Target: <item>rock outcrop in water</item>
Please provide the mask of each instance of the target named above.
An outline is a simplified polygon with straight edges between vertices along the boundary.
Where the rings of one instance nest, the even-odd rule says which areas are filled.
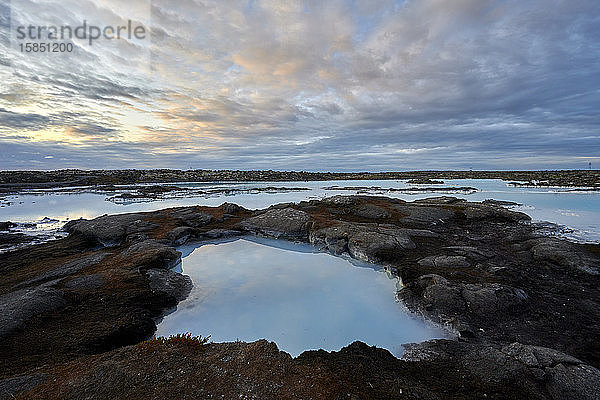
[[[346,398],[363,399],[402,398],[445,399],[513,398],[544,399],[597,399],[600,385],[600,249],[599,245],[583,245],[537,234],[527,215],[507,210],[494,202],[472,203],[447,196],[410,202],[380,197],[339,196],[317,201],[278,205],[256,212],[228,203],[218,207],[181,207],[153,212],[117,215],[67,223],[69,237],[0,255],[0,398],[213,398]],[[323,251],[387,265],[405,284],[398,295],[410,309],[455,333],[456,340],[435,340],[409,346],[403,360],[396,359],[387,351],[356,342],[338,352],[308,351],[294,359],[267,341],[205,344],[189,337],[144,341],[153,334],[157,321],[187,295],[192,285],[188,277],[169,270],[182,255],[174,248],[186,242],[251,234],[309,242]]]

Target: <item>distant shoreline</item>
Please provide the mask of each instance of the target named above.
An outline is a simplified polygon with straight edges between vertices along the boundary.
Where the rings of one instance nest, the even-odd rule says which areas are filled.
[[[453,179],[499,179],[511,182],[518,186],[565,187],[582,187],[600,189],[600,170],[517,171],[413,171],[391,172],[319,172],[258,170],[252,171],[230,170],[179,170],[163,169],[141,170],[88,170],[69,169],[50,171],[0,171],[0,192],[5,192],[26,189],[105,185],[135,184],[181,182],[260,182],[310,181],[363,180],[414,180],[423,184],[434,184],[434,180]]]

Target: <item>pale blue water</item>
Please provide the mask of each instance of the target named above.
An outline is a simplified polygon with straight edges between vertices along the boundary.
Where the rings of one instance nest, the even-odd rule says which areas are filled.
[[[276,342],[279,348],[295,356],[306,350],[313,349],[338,350],[356,340],[387,349],[398,357],[403,353],[402,343],[447,337],[447,333],[430,325],[410,314],[404,306],[396,300],[398,279],[371,264],[361,264],[327,254],[315,252],[311,246],[258,238],[243,238],[232,241],[208,244],[184,246],[180,249],[184,254],[180,271],[192,278],[194,285],[189,297],[179,304],[176,311],[166,316],[158,326],[157,337],[189,332],[195,335],[210,336],[214,342],[238,341],[254,341],[262,338]]]
[[[40,222],[45,216],[59,221],[55,223],[42,223],[37,229],[45,229],[51,233],[69,219],[83,218],[91,218],[104,214],[156,210],[168,207],[191,205],[217,206],[226,201],[236,203],[250,209],[263,208],[280,202],[298,202],[304,200],[317,199],[338,194],[352,194],[361,193],[382,195],[409,200],[442,195],[450,195],[473,201],[481,201],[487,199],[506,200],[524,204],[516,209],[528,214],[536,221],[546,221],[566,226],[572,229],[566,233],[568,237],[585,241],[600,241],[600,192],[573,191],[563,188],[535,188],[509,187],[506,182],[499,180],[446,180],[443,185],[428,185],[423,187],[471,186],[480,190],[474,193],[447,193],[442,191],[430,193],[410,193],[388,192],[384,190],[363,190],[345,191],[324,189],[331,186],[402,188],[408,187],[404,181],[337,181],[303,182],[201,183],[175,184],[180,187],[211,189],[224,187],[242,189],[273,186],[280,187],[303,187],[311,190],[282,193],[245,193],[229,195],[197,196],[186,197],[186,193],[167,194],[164,199],[139,202],[119,203],[107,201],[113,194],[90,193],[88,189],[81,189],[81,192],[65,193],[58,190],[33,191],[15,196],[0,196],[0,221],[9,220],[19,222]]]

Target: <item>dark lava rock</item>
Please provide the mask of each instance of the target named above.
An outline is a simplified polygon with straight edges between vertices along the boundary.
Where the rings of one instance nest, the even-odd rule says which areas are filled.
[[[118,215],[106,215],[90,220],[83,220],[85,219],[71,221],[66,224],[64,228],[67,232],[75,234],[80,234],[90,241],[96,242],[105,246],[115,246],[120,244],[127,235],[148,231],[157,227],[157,225],[144,219],[143,214],[122,214]]]
[[[360,203],[360,196],[350,196],[336,195],[322,200],[321,203],[328,205],[339,207],[342,206],[351,206]]]
[[[216,208],[186,207],[141,214],[106,216],[90,221],[75,221],[67,225],[72,234],[61,240],[0,254],[0,330],[0,378],[11,378],[42,371],[54,378],[18,396],[25,398],[240,398],[240,394],[249,398],[380,399],[396,398],[431,399],[546,399],[597,398],[600,357],[600,247],[541,236],[525,215],[492,203],[471,203],[448,196],[411,202],[368,196],[338,196],[328,199],[278,205],[265,210],[249,211],[229,204]],[[402,361],[385,351],[357,342],[337,352],[309,351],[294,359],[267,342],[206,344],[192,338],[142,342],[153,334],[157,320],[184,298],[190,286],[189,278],[166,269],[179,261],[180,254],[172,247],[190,238],[201,240],[252,233],[309,242],[319,249],[389,266],[405,285],[397,294],[410,310],[449,329],[459,340],[436,340],[410,347]],[[95,263],[90,255],[107,253],[97,243],[115,243],[114,252]],[[39,286],[15,291],[15,285],[35,285],[50,279],[57,279]]]
[[[409,184],[444,184],[444,181],[436,180],[432,180],[428,178],[415,178],[417,179],[412,179],[407,181],[406,183]]]
[[[17,225],[9,221],[7,222],[0,222],[0,231],[7,231],[11,228],[15,227]]]
[[[232,237],[239,236],[243,234],[243,232],[238,230],[224,229],[212,229],[203,233],[198,236],[204,239],[210,239],[227,238]]]
[[[549,349],[515,343],[504,346],[495,346],[440,340],[411,345],[401,361],[387,351],[356,341],[336,352],[307,351],[294,359],[278,349],[275,343],[265,341],[203,344],[191,338],[147,342],[101,354],[91,362],[79,361],[70,364],[76,375],[66,368],[53,370],[54,379],[26,394],[25,399],[48,397],[65,399],[148,398],[189,398],[308,399],[429,399],[433,400],[494,398],[499,399],[572,400],[579,399],[588,400],[597,399],[598,370],[562,353]]]
[[[350,236],[357,232],[357,230],[352,228],[351,224],[339,224],[334,226],[310,232],[309,242],[322,250],[328,251],[334,254],[338,255],[348,251],[348,241]]]
[[[386,219],[391,217],[391,213],[385,209],[371,204],[364,204],[350,209],[351,213],[359,217],[370,219],[378,219],[376,220]]]
[[[175,228],[168,233],[167,232],[166,238],[171,242],[173,246],[179,246],[183,244],[189,240],[193,235],[195,231],[191,228],[187,226],[183,227],[179,227]]]
[[[138,192],[146,196],[155,196],[155,195],[184,190],[183,188],[175,186],[157,185],[153,185],[151,186],[144,186],[137,188]]]
[[[163,292],[173,297],[178,301],[180,301],[186,298],[191,290],[193,285],[190,277],[170,270],[158,269],[148,269],[146,272],[151,288],[158,291]]]
[[[277,238],[288,238],[292,239],[305,238],[308,236],[308,231],[310,219],[310,215],[303,211],[297,210],[290,207],[282,209],[271,209],[259,215],[246,219],[239,225],[248,231]]]
[[[24,233],[0,233],[0,246],[4,247],[14,245],[29,243],[34,241],[35,237],[23,234]]]
[[[512,211],[503,208],[481,205],[471,205],[462,210],[467,219],[471,220],[506,221],[516,222],[521,221],[530,221],[531,219],[529,216],[523,213]]]
[[[66,302],[62,291],[52,287],[57,282],[49,282],[49,283],[28,289],[23,289],[8,293],[0,296],[0,308],[2,311],[0,314],[0,340],[24,326],[27,321],[31,318],[42,313],[56,310],[66,305]]]
[[[373,231],[358,232],[350,237],[348,243],[348,250],[350,255],[357,259],[369,262],[380,262],[395,258],[400,253],[408,249],[414,249],[416,246],[408,235],[390,235],[385,233]]]
[[[423,204],[449,204],[464,203],[467,201],[466,200],[450,196],[440,196],[436,197],[431,197],[423,199],[418,199],[414,201],[414,203]]]
[[[406,285],[404,289],[399,292],[399,297],[405,301],[412,308],[432,317],[440,323],[447,324],[460,333],[465,330],[468,334],[474,334],[481,325],[488,326],[494,323],[498,315],[516,310],[525,306],[528,300],[528,295],[524,290],[496,283],[485,283],[469,284],[452,282],[439,275],[431,274],[420,276],[417,280]]]
[[[436,363],[450,362],[458,370],[465,370],[472,381],[488,387],[484,389],[490,394],[500,388],[513,387],[516,391],[514,396],[507,396],[508,390],[502,389],[503,395],[490,397],[495,398],[515,398],[565,400],[574,400],[578,399],[595,400],[599,398],[597,389],[600,385],[600,371],[567,354],[549,348],[513,343],[501,347],[497,346],[456,342],[444,340],[433,340],[417,344],[404,345],[407,350],[401,359],[406,361]],[[476,394],[473,398],[489,397]]]
[[[401,218],[405,224],[419,226],[428,226],[446,222],[447,221],[455,216],[455,212],[446,208],[430,206],[429,207],[417,206],[410,204],[398,204],[391,207],[404,216]]]
[[[106,280],[101,272],[96,274],[84,275],[75,277],[71,279],[64,283],[64,288],[72,290],[92,290],[101,288],[105,284]]]
[[[551,399],[598,399],[597,389],[600,388],[600,371],[569,355],[547,348],[516,343],[512,343],[499,349],[488,347],[472,350],[462,356],[462,363],[471,373],[480,379],[493,382],[514,381],[528,381],[537,383],[545,387]]]
[[[132,245],[120,255],[122,259],[130,258],[134,258],[137,264],[149,268],[162,268],[167,269],[172,267],[178,263],[182,253],[169,246],[152,239],[151,239]]]
[[[223,203],[220,207],[223,209],[224,213],[234,215],[244,211],[246,209],[236,204],[230,203]]]
[[[46,374],[41,373],[39,374],[24,375],[5,379],[0,379],[0,400],[4,400],[15,399],[19,394],[30,390],[36,387],[48,379]]]
[[[194,207],[187,207],[183,208],[178,208],[171,211],[171,216],[174,218],[179,220],[183,225],[191,227],[196,228],[202,227],[210,223],[214,219],[211,215],[201,211],[196,210]]]
[[[440,255],[436,256],[429,256],[422,259],[418,261],[418,264],[422,266],[441,268],[465,268],[470,266],[470,264],[464,256],[455,256]]]
[[[505,207],[512,206],[518,206],[522,204],[510,201],[506,201],[491,199],[487,199],[482,202],[482,204]]]
[[[50,270],[36,277],[23,282],[15,286],[15,288],[19,288],[27,286],[31,286],[37,284],[47,281],[72,275],[83,269],[97,264],[105,258],[109,253],[94,253],[94,254],[73,260]]]
[[[533,240],[528,244],[532,244],[531,250],[534,260],[545,261],[549,261],[555,264],[560,265],[579,270],[591,275],[600,275],[600,260],[587,254],[581,252],[577,246],[572,243],[552,237],[545,237]]]
[[[311,243],[321,249],[336,254],[347,252],[353,257],[360,260],[370,262],[383,262],[397,259],[408,250],[417,247],[411,237],[436,237],[434,233],[426,230],[406,229],[395,229],[383,227],[375,224],[351,223],[342,223],[333,226],[312,231],[309,238]]]

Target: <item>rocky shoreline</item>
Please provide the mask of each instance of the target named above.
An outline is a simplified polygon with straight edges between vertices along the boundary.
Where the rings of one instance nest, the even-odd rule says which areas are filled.
[[[336,196],[328,199],[277,205],[255,212],[227,202],[219,207],[179,207],[154,212],[103,216],[92,220],[71,221],[67,225],[68,237],[0,255],[0,399],[85,398],[245,398],[382,399],[386,398],[429,399],[599,399],[600,376],[600,245],[574,243],[538,234],[527,215],[505,209],[494,202],[473,203],[451,197],[430,198],[411,202],[374,196]],[[398,295],[411,310],[455,332],[457,340],[434,340],[409,346],[402,360],[394,357],[387,351],[356,342],[338,352],[308,351],[294,359],[267,341],[205,344],[201,340],[187,337],[148,341],[161,317],[186,296],[192,285],[188,277],[169,270],[182,256],[176,249],[179,244],[250,234],[307,242],[324,251],[385,265],[401,278],[405,286]]]
[[[423,171],[379,172],[375,173],[363,172],[338,173],[328,172],[284,171],[196,170],[173,170],[165,169],[143,170],[85,170],[69,169],[52,171],[0,171],[0,193],[9,193],[27,189],[106,185],[124,185],[146,183],[192,182],[248,182],[319,181],[344,180],[410,180],[417,184],[431,184],[443,179],[499,179],[510,182],[515,185],[542,186],[600,188],[600,170],[517,171]]]

